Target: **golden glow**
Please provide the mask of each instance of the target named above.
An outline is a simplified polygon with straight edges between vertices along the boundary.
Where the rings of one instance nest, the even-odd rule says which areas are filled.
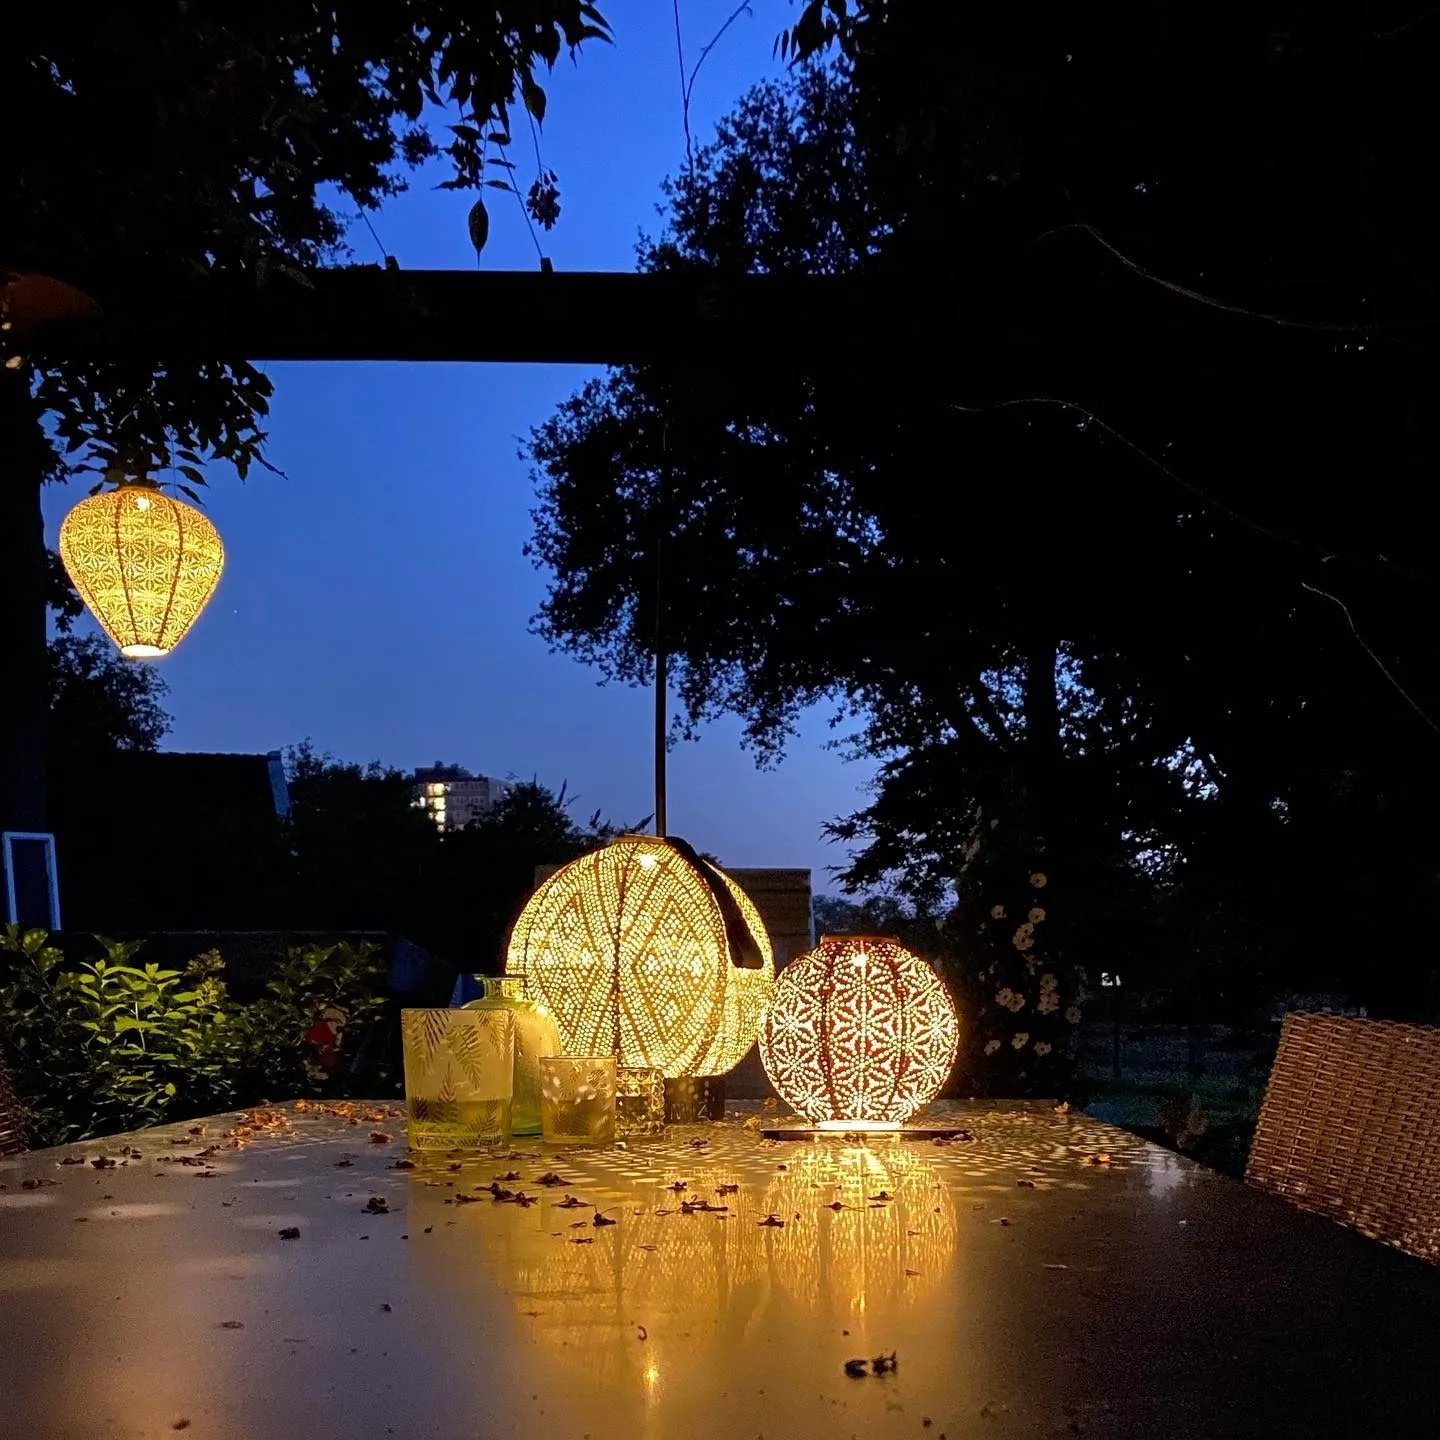
[[[925,1158],[899,1143],[839,1147],[834,1140],[808,1147],[771,1181],[764,1204],[767,1212],[789,1217],[799,1211],[805,1223],[789,1225],[786,1244],[773,1247],[775,1278],[801,1304],[860,1315],[877,1304],[887,1310],[913,1305],[944,1280],[954,1250],[956,1225],[953,1198]],[[883,1193],[892,1197],[884,1202],[870,1198]]]
[[[83,499],[64,517],[59,534],[59,551],[66,570],[88,608],[122,654],[132,658],[154,658],[167,654],[178,644],[213,594],[224,564],[224,549],[215,527],[198,509],[148,486],[130,484]]]
[[[621,1224],[602,1233],[576,1229],[596,1242],[576,1247],[552,1236],[588,1212],[554,1209],[559,1192],[542,1196],[538,1225],[514,1218],[516,1238],[505,1242],[495,1279],[526,1319],[528,1332],[555,1363],[578,1367],[598,1384],[622,1394],[632,1385],[644,1392],[654,1370],[668,1395],[713,1394],[715,1346],[735,1343],[766,1312],[819,1315],[836,1336],[862,1314],[887,1325],[958,1289],[954,1272],[958,1223],[955,1196],[927,1149],[880,1141],[865,1147],[827,1140],[772,1150],[755,1144],[748,1134],[720,1128],[702,1158],[681,1141],[655,1143],[644,1162],[620,1177],[602,1151],[565,1156],[564,1171],[584,1197],[603,1190]],[[684,1214],[680,1203],[689,1196],[725,1208]],[[785,1218],[784,1229],[762,1225],[769,1214]],[[616,1318],[648,1326],[645,1339]],[[688,1188],[678,1195],[665,1187],[683,1179]],[[777,1154],[789,1168],[776,1170]]]
[[[762,1017],[775,991],[775,970],[772,947],[761,917],[748,896],[729,876],[713,867],[708,867],[724,884],[739,908],[746,924],[759,942],[763,958],[762,969],[729,968],[723,1013],[713,1041],[694,1072],[703,1075],[722,1075],[735,1068],[757,1041]]]
[[[507,959],[507,971],[524,976],[527,992],[554,1014],[564,1049],[571,1054],[615,1054],[622,1066],[662,1070],[667,1077],[724,1072],[738,1062],[753,1041],[773,979],[773,952],[757,911],[722,872],[663,837],[623,836],[561,868],[538,888],[514,924]],[[734,900],[743,939],[752,943],[762,959],[762,969],[746,971],[733,964],[732,940],[715,886]]]
[[[956,1010],[942,981],[925,962],[888,937],[829,937],[783,970],[760,1031],[760,1051],[765,1070],[781,1098],[811,1124],[841,1129],[901,1126],[938,1094],[949,1075],[959,1041]]]

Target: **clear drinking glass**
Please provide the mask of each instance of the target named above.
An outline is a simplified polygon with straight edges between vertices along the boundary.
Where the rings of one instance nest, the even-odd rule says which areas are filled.
[[[507,1010],[402,1009],[402,1038],[410,1147],[421,1151],[476,1148],[508,1139],[514,1075],[514,1019]]]
[[[547,1143],[609,1145],[615,1140],[616,1100],[616,1061],[614,1056],[574,1056],[559,1055],[539,1058],[542,1137]]]
[[[663,1135],[665,1130],[665,1078],[662,1069],[623,1066],[617,1068],[616,1091],[616,1134],[621,1138]]]

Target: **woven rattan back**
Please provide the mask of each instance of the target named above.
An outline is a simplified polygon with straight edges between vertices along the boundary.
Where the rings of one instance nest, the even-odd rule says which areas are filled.
[[[1440,1263],[1440,1028],[1296,1013],[1285,1019],[1279,1048],[1264,1099],[1246,1173],[1247,1182],[1431,1262]]]

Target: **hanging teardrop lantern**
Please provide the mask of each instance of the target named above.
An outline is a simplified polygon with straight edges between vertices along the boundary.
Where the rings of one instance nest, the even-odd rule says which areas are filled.
[[[116,488],[83,499],[66,514],[59,531],[59,552],[65,568],[89,610],[123,655],[132,658],[157,658],[167,654],[179,643],[215,591],[224,563],[224,549],[215,527],[200,510],[161,492],[151,480],[127,480]]]
[[[570,1054],[615,1054],[622,1066],[661,1069],[667,1077],[712,1073],[735,1065],[753,1041],[773,980],[773,952],[758,913],[729,878],[676,838],[626,834],[562,867],[542,883],[522,910],[512,931],[507,958],[508,973],[523,975],[528,995],[546,1006],[556,1020],[564,1050]]]

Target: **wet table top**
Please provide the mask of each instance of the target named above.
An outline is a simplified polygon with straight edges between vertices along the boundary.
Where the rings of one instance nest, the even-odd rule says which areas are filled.
[[[1440,1393],[1440,1272],[1088,1118],[1040,1107],[937,1106],[931,1118],[973,1131],[958,1142],[765,1142],[745,1112],[623,1149],[554,1152],[532,1141],[495,1155],[406,1159],[403,1118],[365,1105],[351,1115],[280,1110],[258,1128],[219,1116],[198,1136],[182,1125],[0,1161],[0,1434],[35,1439],[78,1436],[325,1440],[329,1437],[541,1437],[546,1440],[877,1437],[1406,1435],[1431,1433]]]

